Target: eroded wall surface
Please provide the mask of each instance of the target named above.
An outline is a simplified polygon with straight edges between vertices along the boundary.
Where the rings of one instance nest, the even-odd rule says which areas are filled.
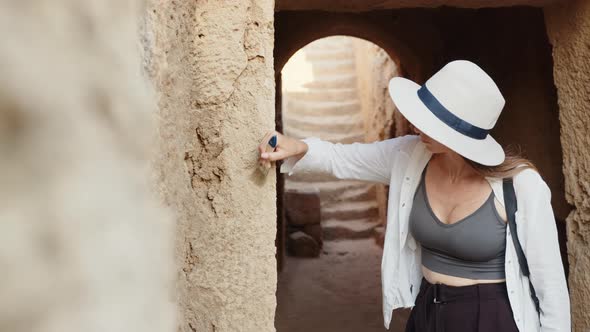
[[[590,296],[590,273],[590,254],[587,249],[590,238],[590,101],[590,52],[588,46],[590,42],[590,1],[570,1],[569,4],[545,8],[545,14],[547,29],[553,48],[555,82],[558,92],[558,100],[560,109],[561,137],[563,153],[563,170],[565,177],[566,200],[576,208],[567,216],[567,245],[569,260],[569,283],[574,331],[587,331],[590,327],[590,305],[587,300]]]
[[[388,84],[392,77],[400,76],[398,66],[384,49],[377,45],[356,38],[353,43],[355,55],[358,87],[364,121],[365,142],[373,142],[395,137],[394,128],[395,113],[398,113],[388,91]],[[382,225],[386,225],[388,186],[379,184],[375,186],[379,210],[379,220]],[[384,233],[377,235],[379,244],[384,237]]]
[[[149,163],[153,134],[150,118],[155,108],[142,77],[137,35],[137,18],[142,10],[139,1],[123,0],[112,1],[61,0],[57,1],[7,1],[0,5],[0,257],[0,330],[15,332],[133,331],[174,332],[175,309],[170,297],[172,282],[172,225],[170,217],[152,194]]]
[[[159,135],[159,155],[154,163],[162,198],[176,214],[177,299],[180,313],[180,331],[274,331],[274,321],[276,280],[275,239],[276,232],[275,181],[274,171],[264,178],[257,171],[257,146],[264,133],[274,129],[273,4],[272,0],[232,1],[194,1],[184,0],[165,2],[149,1],[145,23],[144,44],[147,59],[144,63],[157,92],[159,109],[157,116]]]
[[[387,139],[393,137],[393,130],[395,106],[389,95],[388,88],[389,81],[394,77],[401,76],[396,64],[390,57],[385,50],[375,44],[356,39],[354,43],[357,75],[363,113],[365,121],[365,141],[370,142]]]

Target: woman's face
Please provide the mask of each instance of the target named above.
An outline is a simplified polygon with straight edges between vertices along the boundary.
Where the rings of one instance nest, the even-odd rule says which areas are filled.
[[[450,151],[450,149],[444,145],[435,140],[421,131],[417,128],[410,124],[410,130],[419,136],[421,140],[429,150],[433,153],[445,153]]]

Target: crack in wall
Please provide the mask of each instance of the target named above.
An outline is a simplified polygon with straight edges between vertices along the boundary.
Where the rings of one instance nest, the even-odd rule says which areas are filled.
[[[188,277],[193,270],[194,270],[196,265],[199,261],[199,257],[196,254],[192,244],[189,240],[188,244],[188,248],[185,252],[185,263],[182,269],[185,274],[186,279],[188,280]]]
[[[272,323],[267,313],[273,309],[266,301],[267,289],[246,289],[243,294],[237,294],[238,287],[233,280],[240,261],[234,250],[244,250],[247,242],[237,241],[238,233],[251,237],[240,229],[259,215],[243,203],[249,193],[263,193],[271,188],[247,188],[237,160],[245,159],[240,145],[252,141],[251,130],[258,131],[259,121],[253,119],[249,112],[259,112],[270,118],[273,103],[270,66],[273,22],[272,2],[266,0],[241,2],[176,0],[166,3],[152,1],[158,12],[149,11],[152,18],[158,19],[155,56],[163,65],[154,66],[159,70],[154,75],[160,99],[160,114],[162,118],[160,136],[167,140],[160,158],[166,173],[162,178],[170,188],[166,194],[179,215],[177,231],[178,299],[182,317],[178,327],[180,332],[244,330],[242,331],[270,330]],[[259,271],[273,270],[265,259],[264,266],[253,271],[259,280]],[[226,242],[231,241],[235,247],[225,251]],[[246,252],[239,255],[252,255],[256,253]],[[273,234],[266,232],[270,242]],[[270,216],[265,222],[273,222]],[[262,229],[255,233],[260,236]]]

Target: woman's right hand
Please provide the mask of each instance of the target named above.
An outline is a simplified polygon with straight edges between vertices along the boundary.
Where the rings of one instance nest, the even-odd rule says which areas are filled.
[[[267,168],[270,168],[270,162],[278,160],[282,160],[290,157],[295,156],[299,159],[303,157],[307,151],[308,147],[306,143],[300,140],[283,135],[276,131],[271,131],[266,134],[262,140],[258,148],[259,152],[259,162]],[[277,138],[277,143],[273,152],[267,152],[267,148],[270,140],[275,134]]]

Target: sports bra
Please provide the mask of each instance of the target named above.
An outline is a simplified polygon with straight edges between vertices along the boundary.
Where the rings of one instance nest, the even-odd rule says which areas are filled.
[[[432,271],[453,276],[472,279],[505,279],[505,270],[504,263],[506,243],[506,224],[499,215],[495,207],[493,191],[483,205],[470,215],[452,224],[446,224],[440,221],[433,212],[427,197],[425,181],[426,168],[425,166],[420,183],[416,191],[410,215],[409,225],[411,234],[422,247],[421,256],[423,265]]]

